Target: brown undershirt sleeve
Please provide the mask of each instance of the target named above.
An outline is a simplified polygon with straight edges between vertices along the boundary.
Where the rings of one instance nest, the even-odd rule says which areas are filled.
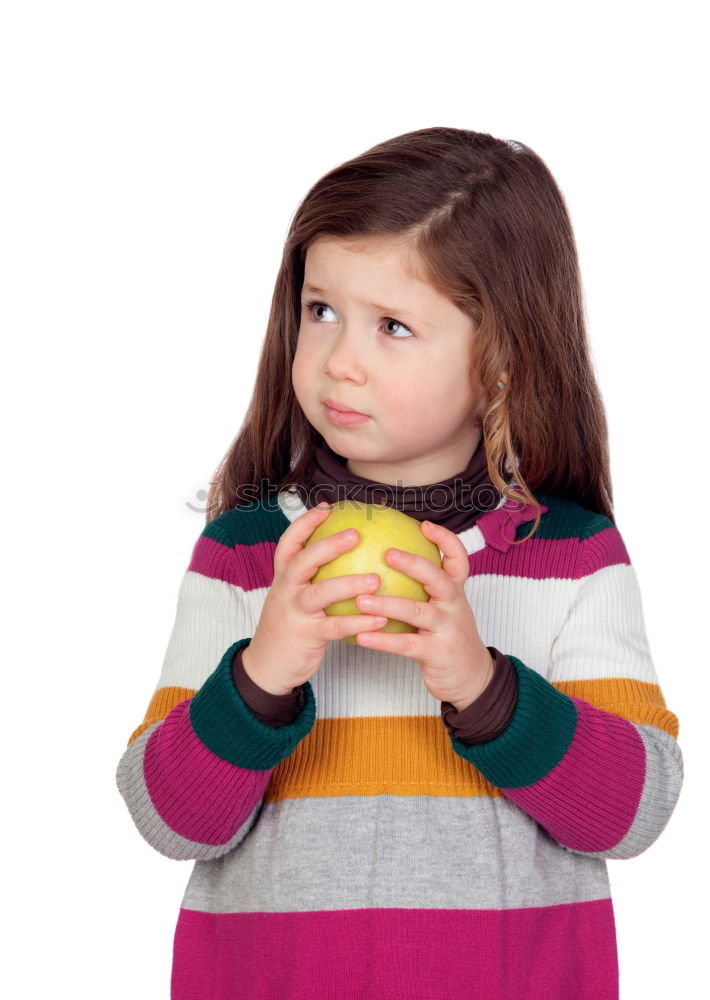
[[[507,726],[516,704],[518,689],[517,674],[509,658],[493,647],[487,647],[495,662],[493,677],[484,691],[475,701],[460,712],[449,702],[442,702],[441,709],[442,719],[450,735],[460,740],[467,745],[477,745],[491,741],[501,734]]]
[[[479,698],[461,712],[457,712],[451,703],[443,702],[441,706],[442,719],[449,733],[468,745],[473,745],[488,742],[504,731],[512,714],[517,698],[517,675],[509,659],[493,647],[487,647],[496,662],[492,680]],[[240,652],[236,652],[232,662],[232,672],[235,686],[247,706],[259,720],[275,728],[292,723],[305,703],[305,694],[300,686],[286,695],[276,695],[264,690],[251,679],[244,669]]]
[[[266,691],[253,681],[245,671],[240,650],[233,656],[232,667],[232,674],[235,686],[242,699],[254,715],[261,721],[275,728],[292,723],[305,703],[306,699],[302,686],[293,689],[293,691],[284,695],[276,695]]]

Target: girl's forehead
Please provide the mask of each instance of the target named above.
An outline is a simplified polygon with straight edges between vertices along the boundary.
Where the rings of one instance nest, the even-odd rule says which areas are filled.
[[[313,240],[305,250],[305,264],[307,269],[310,261],[311,267],[319,263],[346,258],[351,254],[368,256],[380,260],[386,258],[410,280],[428,283],[424,262],[416,249],[412,237],[401,234],[387,234],[340,237],[325,234]]]

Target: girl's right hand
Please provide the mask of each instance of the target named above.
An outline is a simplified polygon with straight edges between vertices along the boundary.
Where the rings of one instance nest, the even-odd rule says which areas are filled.
[[[274,694],[285,694],[309,680],[320,666],[328,641],[379,628],[385,623],[370,614],[327,616],[323,608],[334,602],[377,591],[381,581],[377,574],[372,581],[366,573],[336,577],[313,584],[310,581],[319,568],[358,543],[360,533],[343,531],[319,540],[304,548],[304,544],[318,525],[322,523],[330,512],[330,507],[315,507],[294,520],[282,534],[274,552],[274,579],[265,599],[258,624],[250,643],[242,652],[242,662],[246,672],[257,685]]]

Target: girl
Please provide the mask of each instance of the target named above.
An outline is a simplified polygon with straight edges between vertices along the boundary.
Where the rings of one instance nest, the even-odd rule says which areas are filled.
[[[288,234],[250,408],[210,490],[208,521],[196,543],[179,592],[176,616],[157,689],[119,764],[117,782],[139,831],[157,850],[174,859],[195,859],[175,934],[171,996],[181,999],[398,998],[612,998],[618,995],[617,954],[606,860],[632,858],[653,844],[672,814],[683,778],[676,719],[666,708],[649,651],[637,579],[613,516],[605,416],[588,349],[576,248],[563,197],[543,161],[525,145],[470,131],[438,127],[397,136],[329,172],[305,196]],[[357,545],[360,535],[344,532],[303,545],[339,498],[386,503],[413,516],[443,556],[441,569],[416,554],[387,549],[388,565],[424,584],[428,602],[378,595],[380,577],[351,574],[311,585],[316,569]],[[329,603],[355,597],[358,615],[328,616]],[[381,630],[390,617],[412,625],[409,634]]]

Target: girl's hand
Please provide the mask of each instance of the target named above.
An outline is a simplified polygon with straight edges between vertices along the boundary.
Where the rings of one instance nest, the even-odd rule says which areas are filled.
[[[494,662],[479,634],[473,612],[464,592],[463,585],[469,574],[468,554],[460,540],[453,531],[425,520],[421,525],[422,533],[443,551],[444,557],[440,569],[425,558],[411,553],[390,549],[384,554],[388,564],[420,582],[431,597],[428,602],[390,596],[374,595],[359,596],[355,604],[364,612],[403,621],[419,629],[414,633],[363,632],[357,636],[357,642],[366,647],[407,656],[418,661],[427,688],[436,699],[449,702],[459,711],[471,704],[483,691],[493,676]]]
[[[304,543],[331,511],[329,506],[313,508],[294,520],[282,534],[274,552],[274,580],[268,591],[254,635],[242,654],[243,668],[255,683],[274,694],[285,694],[309,680],[321,664],[328,641],[383,626],[384,622],[368,614],[345,616],[327,616],[324,609],[328,604],[376,590],[382,583],[378,575],[356,574],[336,577],[313,584],[309,583],[318,568],[359,543],[359,532],[342,531],[304,547]]]

